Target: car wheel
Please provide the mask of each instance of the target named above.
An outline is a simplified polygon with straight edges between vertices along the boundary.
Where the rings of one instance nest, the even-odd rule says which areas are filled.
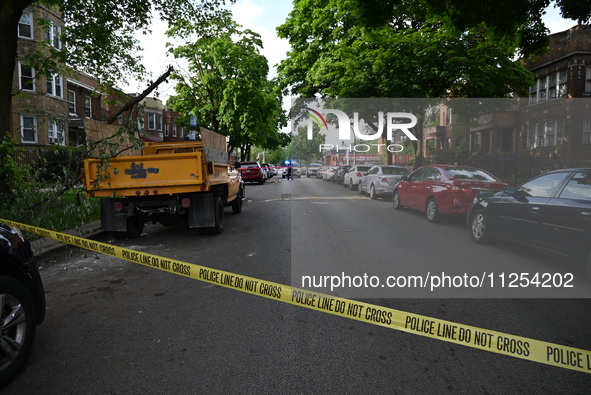
[[[32,296],[26,286],[19,281],[9,276],[0,276],[0,370],[0,387],[6,385],[18,372],[21,369],[30,353],[33,344],[36,328],[35,315],[35,307]]]
[[[352,181],[351,179],[348,186],[351,191],[354,191],[355,189],[354,185]]]
[[[361,183],[359,183],[358,185],[357,183],[357,188],[358,194],[363,195],[363,190],[361,186]]]
[[[426,216],[429,222],[436,223],[440,221],[440,216],[435,198],[432,197],[428,199],[426,206]]]
[[[393,208],[397,210],[399,210],[403,208],[403,207],[400,203],[400,195],[398,191],[394,191],[392,202],[393,204]]]
[[[478,209],[472,214],[470,221],[470,231],[471,237],[475,242],[484,244],[490,241],[490,239],[487,220],[488,220],[486,212],[482,209]]]
[[[369,194],[371,199],[376,200],[378,196],[377,196],[374,185],[372,184],[370,187]]]

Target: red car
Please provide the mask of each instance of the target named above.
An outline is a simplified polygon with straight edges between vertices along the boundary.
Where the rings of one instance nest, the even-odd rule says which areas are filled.
[[[242,178],[244,182],[257,182],[260,184],[264,184],[266,180],[265,170],[263,168],[258,162],[240,162],[238,169],[241,174]]]
[[[393,208],[398,209],[407,207],[425,212],[427,219],[431,222],[437,222],[441,219],[441,215],[459,215],[466,214],[474,200],[482,192],[497,192],[502,190],[508,185],[484,170],[472,167],[451,165],[434,165],[420,167],[408,176],[404,176],[394,189],[392,194]]]

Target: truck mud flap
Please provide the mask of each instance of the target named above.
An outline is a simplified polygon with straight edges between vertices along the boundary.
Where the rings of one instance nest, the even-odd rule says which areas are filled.
[[[119,232],[123,232],[127,231],[127,213],[125,210],[121,212],[116,212],[113,203],[114,199],[110,198],[100,198],[101,206],[101,226],[102,230],[106,231]]]
[[[199,193],[190,195],[190,206],[188,209],[188,222],[189,228],[207,228],[215,226],[214,197],[213,193]]]

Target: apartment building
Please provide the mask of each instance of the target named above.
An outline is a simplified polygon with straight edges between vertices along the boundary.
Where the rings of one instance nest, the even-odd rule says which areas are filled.
[[[446,158],[442,151],[456,153],[461,144],[466,145],[471,164],[489,163],[493,168],[500,168],[493,160],[504,161],[503,166],[524,167],[526,161],[530,162],[527,172],[534,172],[531,168],[534,161],[547,163],[542,168],[590,165],[591,156],[591,26],[574,26],[568,30],[550,35],[550,46],[547,54],[525,62],[526,68],[532,71],[536,82],[530,87],[528,97],[514,98],[512,106],[485,113],[469,122],[457,115],[455,109],[440,105],[437,122],[424,130],[424,150],[426,157],[436,161]]]
[[[61,35],[64,24],[60,14],[51,9],[40,5],[32,5],[24,11],[18,26],[17,60],[13,80],[13,89],[15,93],[12,100],[11,114],[11,130],[18,145],[26,149],[35,151],[51,145],[70,146],[88,145],[85,120],[90,119],[104,121],[114,116],[121,105],[138,95],[134,94],[128,95],[114,88],[104,89],[95,78],[81,72],[70,70],[61,74],[49,75],[25,64],[27,55],[39,51],[49,51],[43,46],[46,44],[57,49],[62,49]],[[114,124],[137,127],[139,136],[146,141],[164,141],[165,135],[173,139],[184,139],[184,130],[175,122],[181,115],[165,108],[161,100],[148,97],[141,101],[132,111],[122,114]]]

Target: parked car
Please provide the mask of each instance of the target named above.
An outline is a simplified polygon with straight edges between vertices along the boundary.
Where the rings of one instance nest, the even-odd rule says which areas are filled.
[[[350,166],[341,166],[337,168],[334,175],[333,182],[337,184],[343,184],[344,182],[344,177],[350,168]]]
[[[45,294],[37,263],[28,241],[26,241],[18,230],[4,224],[0,224],[0,344],[0,389],[13,379],[25,363],[31,351],[35,337],[36,327],[44,321],[46,310]]]
[[[240,171],[242,178],[244,182],[257,182],[260,184],[264,184],[267,179],[267,175],[265,169],[257,162],[240,162],[238,169]]]
[[[274,174],[273,172],[273,168],[270,164],[264,163],[265,164],[261,164],[261,168],[262,166],[265,170],[267,174],[267,179],[268,179],[272,178]]]
[[[398,210],[407,207],[425,212],[427,219],[431,222],[438,222],[442,215],[466,215],[473,201],[480,193],[501,191],[508,185],[484,170],[472,167],[449,165],[422,166],[408,176],[403,178],[395,187],[392,194],[393,207]]]
[[[306,172],[306,176],[309,177],[317,177],[317,175],[318,171],[322,168],[322,164],[318,163],[310,163],[307,168]]]
[[[490,241],[492,237],[499,237],[553,253],[566,260],[576,264],[582,264],[591,277],[591,169],[566,169],[549,172],[536,177],[517,187],[507,187],[500,193],[481,195],[473,202],[468,214],[468,222],[472,239],[480,244]]]
[[[367,171],[372,167],[368,165],[356,165],[351,167],[344,177],[343,186],[353,190],[357,189],[360,180],[363,176],[367,174]]]
[[[337,167],[331,166],[332,167],[327,167],[322,173],[322,179],[326,181],[332,181],[334,177]]]
[[[380,196],[390,196],[395,186],[400,180],[404,176],[408,175],[410,173],[406,167],[390,165],[374,165],[368,170],[367,174],[360,179],[358,187],[358,192],[361,194],[368,193],[372,199],[376,199]]]

